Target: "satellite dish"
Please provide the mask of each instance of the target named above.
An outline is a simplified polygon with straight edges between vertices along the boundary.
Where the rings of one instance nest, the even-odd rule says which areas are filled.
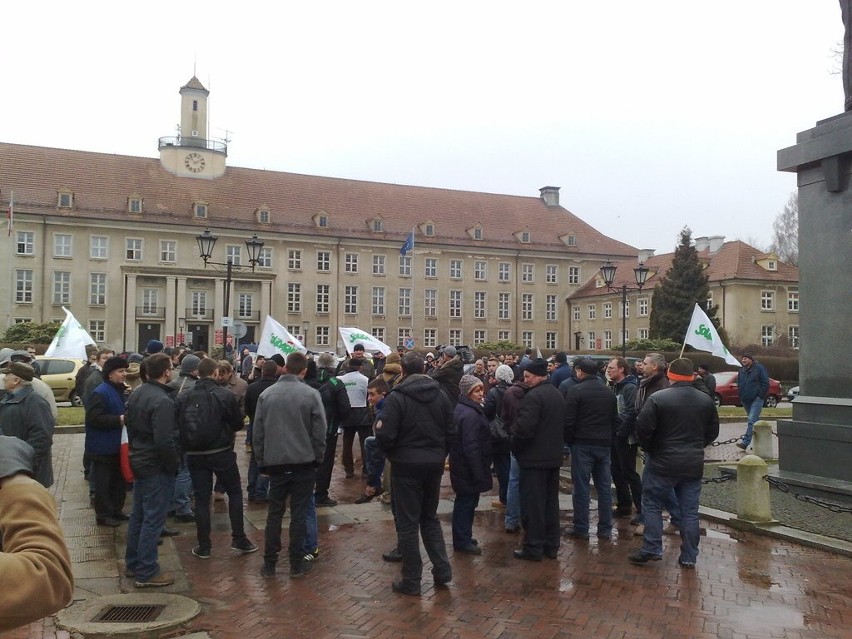
[[[243,337],[247,334],[247,325],[243,321],[237,320],[233,322],[231,333],[235,339],[239,339]]]

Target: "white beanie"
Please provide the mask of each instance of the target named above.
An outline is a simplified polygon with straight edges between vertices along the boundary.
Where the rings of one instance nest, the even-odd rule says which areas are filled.
[[[510,366],[504,364],[500,364],[496,370],[495,375],[498,380],[510,383],[514,380],[514,372]]]

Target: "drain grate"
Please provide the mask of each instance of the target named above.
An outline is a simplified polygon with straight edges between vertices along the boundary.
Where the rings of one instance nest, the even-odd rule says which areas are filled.
[[[111,605],[100,612],[91,622],[114,623],[139,623],[150,622],[156,620],[165,608],[165,605],[153,605],[119,606]]]

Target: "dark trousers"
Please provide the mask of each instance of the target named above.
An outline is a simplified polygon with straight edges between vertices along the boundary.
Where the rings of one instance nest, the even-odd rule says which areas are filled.
[[[454,503],[452,517],[452,531],[453,547],[458,550],[472,545],[472,526],[474,521],[475,511],[480,499],[480,493],[473,493],[471,494],[457,494]]]
[[[492,454],[494,470],[498,481],[498,495],[499,499],[503,504],[507,504],[507,494],[511,462],[509,441],[500,441],[492,442]]]
[[[395,511],[398,536],[398,547],[402,556],[402,569],[403,587],[419,590],[422,574],[422,561],[418,534],[433,565],[432,572],[436,579],[448,582],[452,572],[447,555],[441,524],[436,513],[438,505],[443,465],[436,465],[434,470],[425,470],[414,475],[400,474],[397,469],[397,464],[391,463],[392,498]]]
[[[621,514],[631,514],[631,504],[635,507],[637,512],[641,512],[642,486],[641,477],[636,471],[636,462],[638,446],[629,444],[627,437],[615,437],[611,452],[611,473],[616,492],[617,511]]]
[[[187,463],[192,481],[195,498],[195,513],[198,544],[204,549],[210,549],[211,513],[210,505],[214,474],[217,483],[223,487],[228,496],[228,506],[232,537],[235,542],[246,538],[243,517],[243,502],[240,476],[235,452],[231,450],[205,455],[201,454],[187,455]]]
[[[316,477],[315,498],[320,499],[328,497],[333,468],[335,460],[338,437],[337,431],[326,436],[326,446],[323,459],[316,471]]]
[[[559,468],[536,468],[520,467],[519,486],[521,513],[521,522],[524,529],[523,548],[531,555],[540,556],[545,552],[554,552],[559,549],[560,541],[559,512]]]
[[[305,553],[305,539],[307,530],[306,515],[315,484],[315,471],[313,467],[307,465],[292,468],[294,470],[280,471],[270,474],[269,504],[265,532],[264,562],[276,564],[282,547],[281,540],[282,519],[286,508],[286,502],[289,496],[291,513],[289,531],[289,556],[291,569],[301,564]]]
[[[94,492],[94,506],[97,519],[112,518],[122,514],[127,490],[125,481],[121,472],[119,454],[111,455],[105,455],[89,454],[90,470],[90,482]]]
[[[367,470],[366,465],[366,456],[364,447],[366,438],[372,435],[372,429],[371,425],[368,424],[355,427],[345,427],[343,430],[343,443],[342,460],[345,471],[348,475],[354,472],[354,460],[352,451],[355,435],[358,435],[360,447],[360,457],[362,474],[366,474]]]

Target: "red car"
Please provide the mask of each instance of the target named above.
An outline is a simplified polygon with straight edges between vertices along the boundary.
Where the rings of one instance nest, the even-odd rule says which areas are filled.
[[[725,372],[719,372],[714,374],[716,380],[715,399],[717,405],[741,405],[738,392],[737,375],[737,371],[729,371]],[[776,407],[782,396],[781,385],[779,381],[771,378],[769,380],[769,391],[765,401],[765,406],[770,407]]]

